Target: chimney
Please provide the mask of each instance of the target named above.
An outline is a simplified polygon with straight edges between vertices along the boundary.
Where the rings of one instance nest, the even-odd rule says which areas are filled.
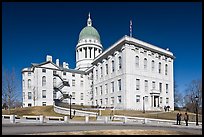
[[[59,66],[59,59],[56,59],[56,65]]]
[[[66,68],[66,62],[63,62],[63,68]]]
[[[66,63],[66,68],[69,69],[69,65],[70,64]]]
[[[46,61],[51,61],[52,63],[52,56],[48,55],[47,54]]]

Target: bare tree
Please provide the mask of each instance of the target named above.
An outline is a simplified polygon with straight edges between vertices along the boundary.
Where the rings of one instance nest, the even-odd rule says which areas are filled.
[[[14,107],[14,104],[17,100],[18,95],[17,92],[17,82],[14,70],[13,68],[12,72],[8,72],[7,70],[3,70],[2,83],[2,103],[6,103],[6,104],[8,108],[8,112],[10,115],[10,108]]]
[[[178,108],[182,106],[183,102],[183,97],[181,96],[183,96],[179,90],[178,91],[178,86],[174,80],[174,106]]]
[[[202,108],[202,81],[200,80],[193,80],[188,86],[187,84],[186,94],[184,98],[184,103],[186,107],[189,110],[187,111],[195,112],[196,104],[195,96],[198,96],[199,100],[198,98],[198,104],[199,108]]]

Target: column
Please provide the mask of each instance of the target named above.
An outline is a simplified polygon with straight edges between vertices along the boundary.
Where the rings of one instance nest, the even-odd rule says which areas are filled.
[[[88,46],[86,51],[87,53],[87,58],[90,58],[90,50]]]
[[[94,59],[94,47],[92,47],[91,50],[91,58]]]
[[[85,57],[85,50],[86,49],[82,48],[82,57],[80,58],[84,59]]]

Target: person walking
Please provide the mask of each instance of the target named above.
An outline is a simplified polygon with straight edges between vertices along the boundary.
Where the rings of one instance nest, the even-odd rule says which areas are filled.
[[[186,126],[188,126],[188,123],[189,117],[187,113],[187,111],[184,116],[184,121],[186,122]]]
[[[177,123],[176,121],[176,125],[178,125],[179,119],[179,115],[181,114],[177,113],[176,117]]]
[[[179,115],[178,124],[181,125],[181,118],[182,114],[180,112]]]

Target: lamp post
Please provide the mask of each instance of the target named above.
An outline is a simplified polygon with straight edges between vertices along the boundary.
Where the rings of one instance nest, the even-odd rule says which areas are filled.
[[[72,95],[71,94],[69,95],[70,101],[70,119],[72,119],[71,116],[71,101]]]
[[[199,99],[197,95],[195,96],[196,106],[196,126],[199,125],[198,122],[198,99]]]
[[[145,113],[145,97],[143,97],[143,113]]]

